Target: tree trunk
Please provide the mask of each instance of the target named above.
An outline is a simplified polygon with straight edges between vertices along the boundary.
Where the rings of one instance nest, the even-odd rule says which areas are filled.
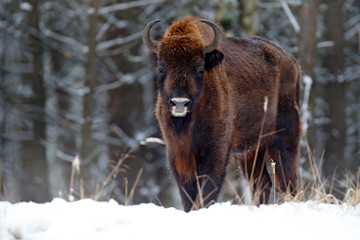
[[[23,169],[26,173],[27,183],[22,185],[23,200],[28,201],[44,202],[50,199],[48,186],[47,171],[47,165],[45,144],[46,134],[45,106],[46,102],[46,95],[43,76],[43,51],[41,42],[33,36],[29,36],[29,46],[31,58],[30,62],[26,63],[30,66],[29,71],[22,74],[24,84],[30,83],[33,94],[31,100],[23,100],[26,105],[29,101],[31,105],[31,110],[29,110],[29,117],[32,123],[32,131],[33,135],[32,140],[23,143],[22,156],[22,165]],[[33,8],[28,17],[28,28],[39,30],[39,6],[40,4],[38,0],[33,0],[29,1]]]
[[[327,2],[328,5],[325,14],[325,21],[327,28],[326,35],[326,39],[334,42],[334,47],[328,50],[328,53],[325,57],[324,62],[324,66],[329,72],[328,78],[324,88],[325,98],[324,98],[328,105],[327,108],[327,116],[330,122],[324,126],[324,130],[327,135],[325,142],[325,149],[324,164],[323,168],[325,176],[331,178],[336,170],[336,172],[342,174],[346,165],[344,157],[344,151],[346,143],[346,99],[347,83],[340,81],[339,76],[343,73],[344,67],[344,43],[344,24],[345,18],[343,8],[344,0],[335,1],[329,0]]]
[[[299,14],[300,18],[300,22],[301,30],[299,36],[299,49],[298,56],[302,69],[303,74],[309,75],[314,80],[314,70],[315,56],[317,44],[317,39],[316,35],[317,27],[317,20],[319,5],[320,0],[303,0],[301,5]]]
[[[87,31],[87,44],[88,50],[86,59],[85,72],[84,86],[87,90],[83,97],[83,121],[81,133],[81,137],[80,156],[81,166],[80,175],[82,180],[87,187],[85,188],[88,190],[93,191],[92,187],[90,171],[91,162],[95,159],[94,152],[95,145],[94,140],[92,134],[93,113],[94,99],[94,90],[96,82],[96,40],[98,19],[97,18],[97,14],[99,6],[99,0],[92,0],[90,4],[90,8],[94,11],[91,13],[89,13],[89,27]]]
[[[317,20],[320,0],[303,0],[299,12],[300,31],[299,36],[299,48],[298,57],[302,70],[303,77],[309,76],[312,80],[311,82],[302,81],[304,85],[303,92],[303,104],[301,108],[302,119],[306,137],[311,147],[314,148],[317,142],[316,138],[317,128],[313,121],[316,116],[314,96],[319,92],[319,85],[316,80],[314,71],[315,59],[317,48]],[[306,84],[311,84],[311,86],[306,86]],[[310,166],[306,164],[306,168]]]
[[[245,36],[251,36],[256,35],[259,29],[259,16],[258,12],[257,1],[249,0],[238,0],[240,11],[240,18],[239,20],[242,27],[244,31]]]
[[[51,73],[52,77],[51,84],[55,87],[52,91],[52,98],[55,98],[54,108],[49,110],[50,114],[50,118],[55,119],[57,121],[48,123],[49,133],[47,136],[49,147],[47,150],[48,154],[49,182],[51,197],[65,197],[69,190],[69,184],[71,169],[71,164],[65,160],[70,160],[66,156],[73,157],[77,154],[76,147],[76,133],[70,129],[75,124],[67,120],[65,116],[70,114],[70,104],[73,104],[75,101],[72,95],[68,93],[61,83],[66,77],[66,72],[62,70],[66,61],[58,49],[50,48],[49,50],[51,57]],[[59,155],[59,153],[63,154],[65,155]]]

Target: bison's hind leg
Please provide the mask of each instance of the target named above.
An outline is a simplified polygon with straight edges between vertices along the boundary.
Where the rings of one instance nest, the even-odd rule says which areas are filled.
[[[294,96],[285,96],[280,99],[278,110],[276,132],[276,133],[268,146],[268,152],[270,157],[275,163],[276,179],[275,177],[276,184],[282,192],[290,192],[293,196],[296,194],[298,186],[297,174],[298,166],[298,156],[301,128],[298,107]]]
[[[256,160],[255,162],[255,153],[249,154],[240,160],[240,164],[244,175],[248,182],[250,186],[252,196],[252,200],[256,205],[263,204],[268,204],[269,200],[271,189],[272,184],[271,179],[267,171],[265,161],[265,149],[259,149]]]

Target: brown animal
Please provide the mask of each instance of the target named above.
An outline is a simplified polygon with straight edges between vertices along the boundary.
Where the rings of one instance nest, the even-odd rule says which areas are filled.
[[[266,168],[264,158],[267,150],[270,159],[276,163],[276,183],[283,192],[288,191],[295,194],[297,187],[297,177],[299,140],[301,130],[298,110],[301,73],[300,67],[295,58],[271,41],[258,37],[252,37],[247,39],[226,37],[221,27],[207,20],[190,17],[175,22],[167,30],[159,42],[151,40],[149,33],[152,26],[161,20],[154,20],[147,25],[143,34],[143,41],[153,54],[158,72],[158,93],[156,114],[167,148],[167,157],[173,174],[177,182],[185,211],[198,207],[197,203],[206,206],[216,201],[226,174],[226,167],[231,157],[239,161],[245,176],[249,180],[253,196],[259,191],[258,203],[268,203],[272,182]]]

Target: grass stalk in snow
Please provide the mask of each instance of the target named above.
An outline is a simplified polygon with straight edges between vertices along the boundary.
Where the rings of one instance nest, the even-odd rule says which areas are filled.
[[[256,164],[258,154],[262,137],[264,125],[265,124],[265,120],[268,106],[268,98],[266,95],[264,98],[264,116],[262,120],[260,132],[257,144],[254,158],[254,162],[253,164],[251,173],[250,178],[250,182],[253,182],[253,176]]]
[[[95,200],[100,200],[102,196],[104,193],[105,188],[110,185],[111,182],[115,180],[120,171],[124,171],[124,162],[131,157],[131,156],[140,146],[144,146],[150,143],[154,143],[162,145],[165,145],[165,143],[162,139],[156,138],[150,137],[152,138],[147,138],[141,141],[132,148],[127,151],[121,158],[119,158],[115,165],[112,168],[110,172],[106,178],[99,187],[98,187],[94,197]],[[134,186],[137,186],[143,171],[141,168],[136,178],[133,186],[131,190],[130,195],[132,192],[132,197],[131,195],[127,196],[128,191],[127,188],[127,182],[125,185],[125,194],[126,192],[125,200],[127,204],[132,201],[133,196],[135,192],[133,189]],[[127,180],[124,179],[126,182]]]
[[[344,173],[344,177],[346,180],[346,184],[344,180],[340,181],[335,178],[335,173],[332,178],[328,179],[324,178],[321,170],[324,159],[324,151],[318,160],[315,159],[315,154],[313,153],[305,136],[304,136],[305,145],[307,152],[307,160],[309,165],[310,177],[302,178],[303,174],[299,174],[299,186],[297,194],[293,197],[289,192],[285,193],[277,191],[275,174],[275,167],[272,163],[272,159],[268,159],[269,161],[268,171],[272,179],[273,187],[270,194],[273,194],[272,203],[279,204],[286,202],[299,202],[314,201],[320,203],[337,204],[341,204],[345,203],[354,206],[360,203],[360,169],[355,177],[350,172]],[[245,195],[240,195],[228,179],[225,186],[229,191],[233,192],[233,202],[237,204],[244,204]],[[252,198],[250,202],[246,201],[249,205],[256,205],[262,193],[261,189],[259,189],[262,183],[255,182],[258,190],[252,194]],[[345,190],[337,189],[334,185],[343,185]],[[247,179],[248,179],[248,176],[243,176]]]
[[[124,162],[131,157],[134,152],[138,150],[139,147],[152,143],[163,145],[165,144],[163,140],[156,138],[146,138],[145,140],[141,141],[132,148],[129,149],[122,157],[117,160],[116,164],[113,165],[109,173],[102,183],[96,186],[95,193],[91,196],[94,200],[98,201],[102,199],[111,192],[108,188],[114,181],[119,173],[127,170]],[[69,187],[69,201],[75,201],[75,194],[81,199],[85,198],[84,185],[85,184],[82,179],[79,179],[79,192],[76,194],[75,188],[76,176],[80,176],[80,162],[77,156],[73,161]],[[136,191],[135,190],[140,180],[142,174],[144,169],[140,169],[131,189],[129,194],[128,189],[128,183],[127,178],[124,178],[125,188],[125,198],[123,203],[126,205],[132,202]]]
[[[96,192],[94,198],[96,200],[100,200],[100,198],[102,195],[105,188],[110,184],[112,180],[116,178],[118,174],[122,169],[121,169],[126,159],[128,159],[131,155],[136,149],[137,148],[132,148],[134,149],[131,149],[122,156],[112,168],[110,172],[106,178],[100,186]]]
[[[4,179],[2,175],[2,171],[1,164],[0,165],[0,201],[3,200],[5,200],[7,195],[8,195],[7,189]]]
[[[135,190],[138,184],[140,179],[143,172],[143,168],[141,168],[138,173],[133,185],[130,191],[129,197],[125,199],[125,205],[127,205],[132,202],[134,196]]]
[[[276,162],[275,162],[271,159],[270,158],[271,164],[270,162],[272,172],[273,180],[273,188],[274,202],[276,202],[276,177],[275,178],[276,174]]]
[[[343,201],[352,206],[356,206],[356,205],[360,204],[360,191],[359,174],[357,177],[357,180],[353,181],[350,182],[352,182],[350,186],[347,190]]]
[[[78,156],[76,156],[72,163],[72,168],[70,180],[69,193],[68,199],[69,201],[73,201],[75,200],[74,193],[74,189],[75,175],[78,174],[76,175],[80,176],[80,160]]]

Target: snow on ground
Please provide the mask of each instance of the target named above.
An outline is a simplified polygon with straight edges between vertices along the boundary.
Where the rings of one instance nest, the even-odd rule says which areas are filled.
[[[145,204],[130,206],[123,206],[112,200],[108,202],[98,202],[88,199],[68,203],[61,199],[55,199],[51,202],[43,204],[27,203],[12,204],[5,202],[0,202],[0,240],[20,239],[29,240],[69,240],[73,239],[80,240],[145,239],[149,240],[174,239],[260,239],[335,239],[360,240],[360,204],[356,207],[345,205],[339,205],[321,204],[313,202],[299,203],[287,203],[280,205],[264,205],[259,207],[251,206],[238,206],[227,203],[217,203],[209,208],[187,213],[177,209],[160,207],[153,204]]]

